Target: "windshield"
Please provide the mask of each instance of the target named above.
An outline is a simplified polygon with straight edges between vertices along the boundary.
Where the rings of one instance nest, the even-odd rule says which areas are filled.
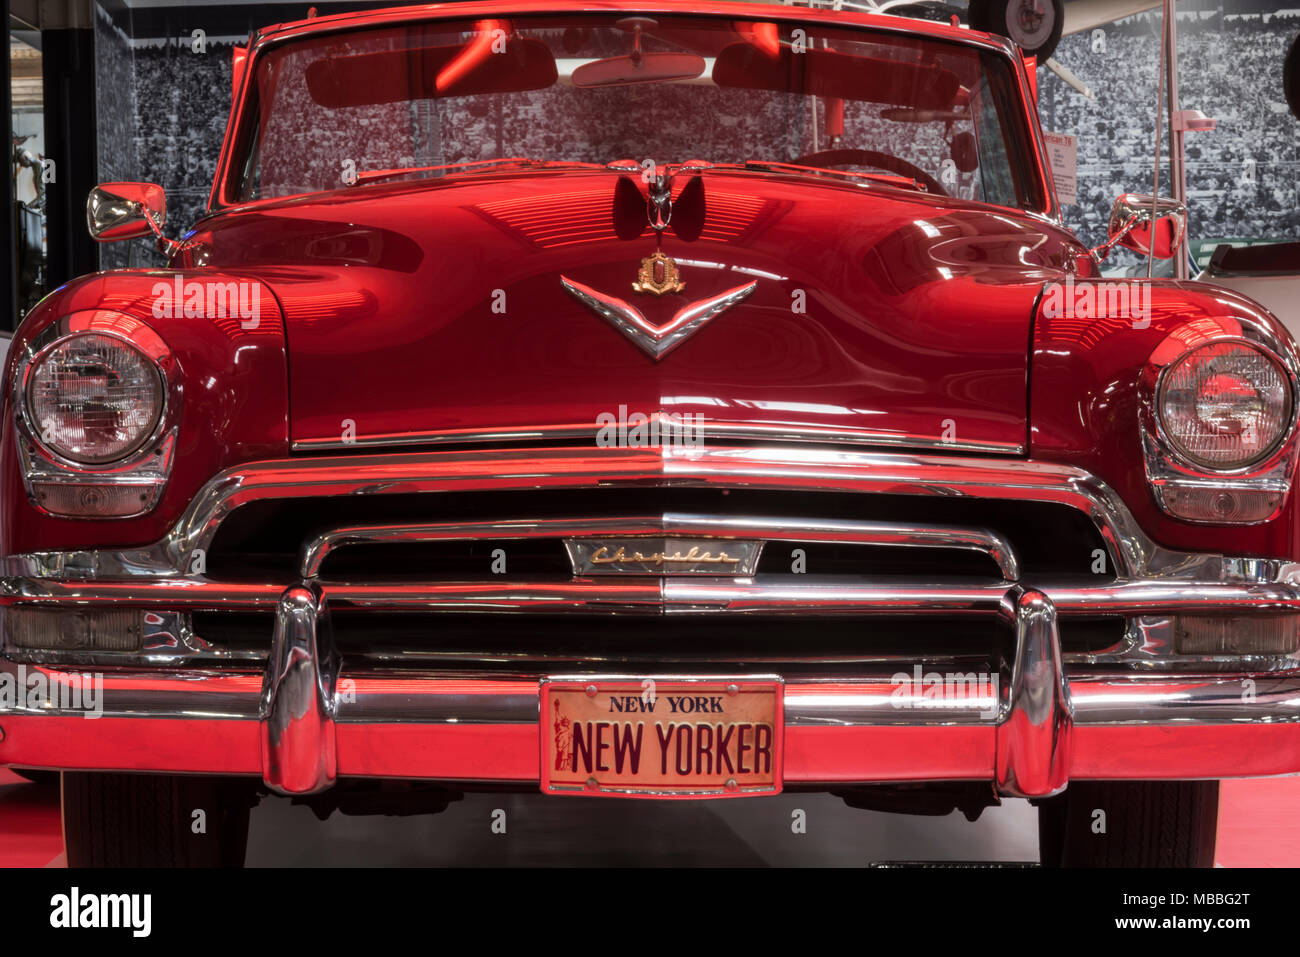
[[[1013,207],[1042,208],[1041,196],[1025,162],[1033,143],[1016,105],[1014,76],[1008,59],[978,47],[904,34],[718,18],[571,14],[501,20],[424,22],[315,37],[284,44],[257,58],[231,198],[245,201],[367,185],[392,179],[469,176],[495,169],[552,164],[771,164],[766,169],[795,176],[818,175],[805,167],[863,175],[873,182]]]

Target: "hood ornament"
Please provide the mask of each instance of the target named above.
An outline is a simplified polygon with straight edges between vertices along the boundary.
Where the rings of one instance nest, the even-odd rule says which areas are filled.
[[[660,233],[670,224],[672,216],[672,202],[671,198],[672,174],[667,168],[656,166],[653,175],[649,178],[648,189],[647,216],[652,229]]]
[[[661,251],[657,251],[652,255],[642,259],[637,281],[632,283],[632,287],[635,292],[660,296],[666,293],[679,293],[685,288],[685,283],[681,282],[676,262]]]
[[[565,290],[598,315],[604,318],[656,361],[661,359],[717,315],[748,297],[756,289],[757,280],[727,290],[717,295],[686,304],[676,312],[668,323],[662,326],[654,326],[640,310],[625,300],[599,291],[561,275],[561,284]],[[652,255],[646,262],[654,260]]]

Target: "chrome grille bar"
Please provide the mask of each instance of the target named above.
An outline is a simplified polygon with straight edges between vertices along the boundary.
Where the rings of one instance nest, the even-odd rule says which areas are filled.
[[[305,544],[300,557],[300,574],[307,579],[318,578],[327,557],[339,548],[357,544],[401,544],[483,540],[574,538],[599,535],[622,537],[666,535],[718,539],[775,540],[801,543],[916,548],[955,549],[983,553],[997,566],[1004,581],[1016,581],[1020,576],[1019,562],[1010,541],[992,530],[972,527],[841,520],[780,518],[774,517],[704,515],[668,512],[654,515],[591,518],[513,519],[490,522],[374,525],[342,527],[319,534]]]
[[[397,610],[539,614],[634,612],[662,614],[712,612],[728,614],[840,614],[845,615],[995,613],[1008,584],[927,584],[810,579],[799,583],[771,583],[760,580],[630,576],[599,581],[545,582],[480,581],[474,582],[360,584],[323,581],[323,593],[332,606]],[[1284,581],[1268,583],[1198,582],[1153,579],[1104,582],[1093,585],[1035,583],[1051,600],[1060,614],[1082,616],[1232,613],[1246,616],[1300,613],[1300,582]],[[131,606],[180,609],[249,610],[274,608],[285,583],[230,584],[205,581],[117,581],[10,578],[0,599],[0,605],[59,603],[65,605]]]

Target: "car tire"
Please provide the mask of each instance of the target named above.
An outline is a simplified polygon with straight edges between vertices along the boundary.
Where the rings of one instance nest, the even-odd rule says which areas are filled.
[[[1300,120],[1300,34],[1297,34],[1284,61],[1283,72],[1283,87],[1286,100],[1294,116]]]
[[[1218,782],[1154,782],[1079,782],[1071,784],[1063,794],[1039,803],[1040,860],[1044,867],[1213,867],[1218,807]]]
[[[65,772],[62,777],[62,810],[65,847],[68,867],[242,867],[246,850],[250,807],[255,803],[256,793],[251,783],[235,779],[116,773]],[[194,833],[199,820],[204,823],[200,833]]]
[[[975,29],[1008,37],[1017,43],[1027,56],[1035,56],[1040,64],[1051,57],[1060,41],[1064,22],[1064,0],[1039,0],[1044,4],[1043,21],[1035,25],[1032,31],[1020,23],[1021,7],[1032,0],[971,0],[968,17],[970,25]]]

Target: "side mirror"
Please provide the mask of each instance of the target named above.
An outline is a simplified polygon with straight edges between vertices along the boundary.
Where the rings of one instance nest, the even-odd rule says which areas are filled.
[[[1175,200],[1131,193],[1119,196],[1114,203],[1109,223],[1107,242],[1093,251],[1103,258],[1117,243],[1143,255],[1151,255],[1158,259],[1169,259],[1174,257],[1182,245],[1186,233],[1187,211],[1183,204]]]
[[[162,236],[162,229],[166,216],[165,194],[162,187],[152,183],[104,183],[92,189],[87,200],[87,225],[91,236],[98,242],[112,242],[152,235]]]

